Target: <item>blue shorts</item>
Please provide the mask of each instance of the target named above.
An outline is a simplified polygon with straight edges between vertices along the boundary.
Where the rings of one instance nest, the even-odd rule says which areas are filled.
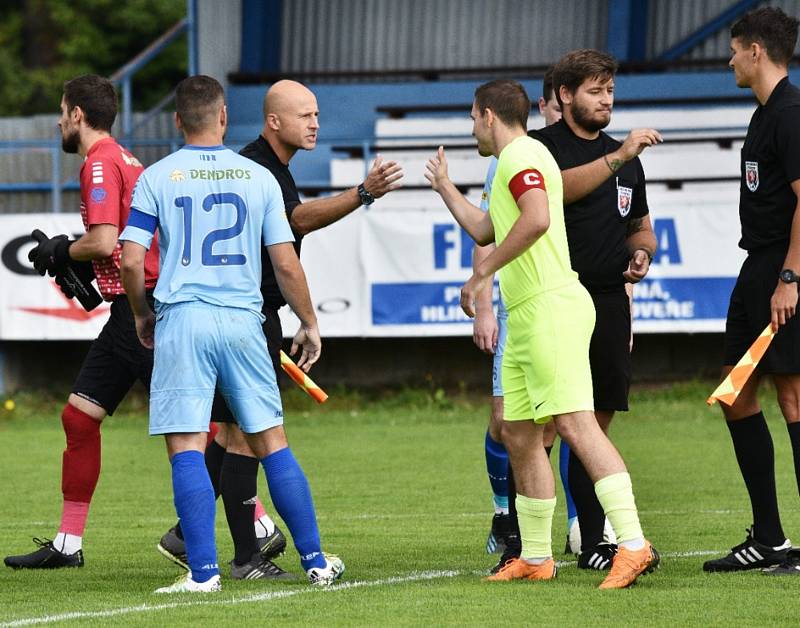
[[[508,317],[508,313],[501,298],[498,303],[497,321],[498,325],[498,338],[493,360],[492,379],[492,395],[495,397],[503,397],[502,376],[502,359],[506,342],[508,328],[507,323]]]
[[[157,317],[155,336],[155,352],[150,401],[149,434],[192,433],[207,432],[215,388],[219,390],[244,433],[255,433],[283,424],[283,415],[281,401],[273,366],[268,354],[259,316],[245,309],[224,307],[193,301],[164,307]]]

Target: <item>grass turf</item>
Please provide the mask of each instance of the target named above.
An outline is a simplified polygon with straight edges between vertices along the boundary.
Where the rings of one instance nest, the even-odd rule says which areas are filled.
[[[287,434],[311,482],[325,549],[340,554],[348,567],[342,585],[325,592],[305,585],[226,579],[232,547],[219,503],[217,541],[225,591],[211,596],[154,596],[152,590],[168,583],[180,572],[154,550],[160,535],[174,522],[169,467],[161,439],[146,437],[146,406],[136,397],[103,425],[103,472],[94,500],[84,542],[86,565],[83,569],[17,572],[0,567],[0,622],[47,622],[140,625],[248,624],[267,621],[287,625],[527,625],[535,623],[614,625],[768,625],[794,622],[791,601],[800,579],[767,577],[759,573],[703,574],[702,561],[742,541],[752,517],[720,411],[703,404],[713,382],[634,390],[631,411],[616,418],[611,434],[630,467],[644,529],[662,554],[662,568],[627,591],[598,592],[601,574],[576,570],[572,557],[561,554],[566,523],[560,487],[553,542],[557,558],[567,562],[553,583],[482,583],[481,576],[497,557],[485,555],[483,547],[492,511],[483,457],[483,435],[488,414],[488,399],[411,390],[378,397],[339,392],[319,408],[292,390],[287,399]],[[53,537],[60,517],[60,463],[64,440],[59,419],[61,401],[20,394],[14,412],[0,410],[0,490],[2,555],[32,551],[31,536]],[[800,538],[800,511],[787,434],[770,391],[763,396],[775,444],[779,496],[786,533]],[[292,548],[277,563],[302,576],[296,554]],[[271,510],[262,476],[260,494]]]

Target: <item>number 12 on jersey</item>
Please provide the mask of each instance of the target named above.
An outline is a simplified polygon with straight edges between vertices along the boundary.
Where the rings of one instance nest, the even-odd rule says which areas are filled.
[[[217,242],[233,239],[242,233],[247,216],[247,208],[243,199],[237,193],[210,193],[202,202],[202,209],[206,212],[210,212],[217,206],[229,204],[234,206],[236,210],[236,221],[231,227],[216,229],[209,232],[202,241],[201,250],[201,264],[205,266],[227,266],[244,265],[247,261],[246,255],[239,253],[220,255],[213,253],[213,246]],[[175,198],[174,205],[183,211],[183,236],[184,246],[180,262],[185,266],[191,265],[192,258],[193,199],[189,196]]]

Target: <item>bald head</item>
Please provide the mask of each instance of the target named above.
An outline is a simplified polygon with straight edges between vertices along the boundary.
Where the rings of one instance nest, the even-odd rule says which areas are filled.
[[[264,124],[263,135],[286,164],[298,149],[311,150],[316,146],[317,134],[319,127],[319,113],[316,98],[310,90],[299,82],[288,80],[281,80],[273,85],[267,92],[264,98]]]
[[[265,94],[263,106],[265,120],[269,113],[283,114],[297,108],[302,105],[312,105],[316,109],[317,105],[315,96],[308,88],[298,82],[290,80],[282,80],[275,83]]]

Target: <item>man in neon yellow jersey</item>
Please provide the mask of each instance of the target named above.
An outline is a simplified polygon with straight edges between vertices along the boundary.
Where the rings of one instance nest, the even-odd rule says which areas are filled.
[[[490,276],[499,270],[502,296],[509,313],[507,346],[503,361],[504,407],[503,441],[508,450],[517,485],[516,503],[522,540],[521,557],[510,561],[488,580],[500,581],[518,579],[547,580],[554,578],[557,570],[552,555],[551,530],[556,499],[554,477],[543,444],[543,425],[554,419],[558,432],[583,463],[594,483],[598,498],[617,535],[620,549],[600,589],[627,588],[642,574],[652,570],[660,563],[658,554],[642,533],[629,476],[622,458],[599,427],[593,413],[593,396],[588,352],[595,316],[592,301],[571,268],[564,220],[562,182],[559,167],[543,144],[525,135],[530,102],[521,84],[511,80],[495,80],[477,88],[472,109],[473,129],[481,156],[497,156],[498,163],[488,215],[471,205],[450,181],[443,147],[427,164],[426,177],[459,223],[480,246],[495,241],[498,247],[483,261],[461,290],[461,306],[469,316],[474,316],[475,297],[490,286]]]

